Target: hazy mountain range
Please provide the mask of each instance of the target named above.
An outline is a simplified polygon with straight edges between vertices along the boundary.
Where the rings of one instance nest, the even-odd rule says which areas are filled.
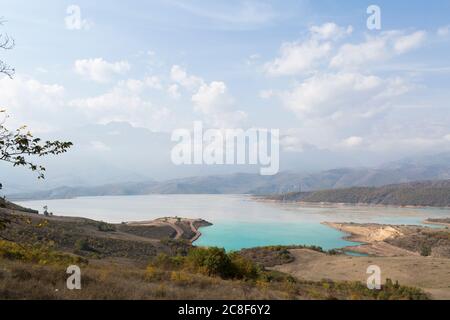
[[[321,171],[316,173],[306,174],[291,172],[283,172],[274,176],[262,176],[258,174],[245,173],[205,176],[158,181],[152,180],[141,182],[113,183],[96,186],[74,187],[63,187],[35,192],[15,194],[10,194],[11,199],[44,199],[67,198],[83,196],[130,195],[161,194],[252,194],[261,195],[290,193],[288,192],[310,191],[356,187],[376,187],[395,184],[429,180],[443,180],[450,179],[450,152],[436,155],[411,158],[389,163],[373,168],[346,168]]]
[[[74,147],[66,154],[54,157],[36,159],[38,163],[47,166],[46,179],[37,181],[36,175],[24,168],[13,167],[6,163],[0,163],[0,180],[6,194],[42,191],[67,186],[82,188],[116,184],[120,186],[125,182],[143,183],[147,185],[153,180],[162,182],[157,189],[175,192],[185,186],[186,180],[181,180],[177,188],[175,179],[228,175],[238,173],[254,174],[259,172],[259,166],[240,165],[210,166],[203,165],[181,166],[174,165],[171,160],[171,150],[175,143],[171,141],[171,133],[152,132],[148,129],[135,127],[123,122],[112,122],[107,124],[84,125],[75,129],[69,128],[58,132],[38,134],[44,139],[55,139],[73,141]],[[381,154],[355,148],[340,150],[324,150],[306,145],[297,151],[282,148],[280,156],[280,172],[295,172],[292,177],[282,173],[279,177],[265,179],[254,176],[255,181],[244,187],[239,186],[239,190],[251,191],[255,189],[272,190],[299,183],[297,173],[301,173],[303,188],[334,187],[334,183],[345,186],[357,179],[356,184],[372,183],[374,179],[371,175],[382,176],[379,165],[404,157],[404,155],[391,152]],[[228,178],[195,179],[187,182],[191,188],[209,189],[213,192],[223,192],[210,184],[218,179],[227,181],[237,179],[237,185],[243,179],[250,179],[234,175]],[[390,164],[386,171],[388,176],[396,172],[395,165]],[[409,180],[414,162],[401,164],[410,166],[405,179]],[[417,178],[435,178],[433,174],[417,174]],[[358,169],[330,170],[335,168],[364,168]],[[381,183],[385,182],[386,178],[380,177]],[[426,161],[428,166],[429,160],[436,160],[432,157]],[[285,184],[279,181],[286,178]],[[351,181],[345,181],[346,177]],[[411,149],[410,154],[415,152]]]

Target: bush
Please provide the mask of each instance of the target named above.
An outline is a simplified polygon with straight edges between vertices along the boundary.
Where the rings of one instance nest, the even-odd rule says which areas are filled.
[[[432,251],[431,247],[429,245],[425,245],[425,244],[421,246],[420,253],[422,256],[426,257],[431,255]]]
[[[211,248],[205,249],[196,248],[189,251],[187,258],[187,263],[193,270],[198,272],[203,273],[209,276],[219,276],[223,278],[227,278],[231,276],[232,266],[231,259],[227,254],[224,249],[215,248]]]
[[[75,243],[75,249],[78,251],[94,251],[92,247],[90,245],[87,239],[78,239]]]
[[[159,281],[163,279],[165,275],[165,272],[162,271],[155,267],[150,265],[150,266],[147,267],[145,273],[145,279],[151,281]]]
[[[189,251],[188,256],[176,256],[172,257],[166,254],[160,254],[154,258],[148,267],[150,271],[157,269],[161,269],[167,271],[185,271],[203,274],[209,276],[216,276],[225,279],[256,280],[261,278],[260,269],[251,261],[236,253],[227,254],[224,249],[214,248],[194,248]]]
[[[171,281],[181,285],[188,285],[193,283],[194,281],[193,277],[189,274],[184,272],[176,271],[172,271],[171,274],[170,279]]]
[[[243,257],[237,253],[232,253],[228,256],[230,256],[232,268],[232,275],[234,278],[256,280],[259,276],[260,271],[258,267],[251,261]]]
[[[115,226],[104,222],[102,221],[103,222],[99,222],[97,226],[98,231],[105,232],[115,232],[116,230]]]
[[[37,263],[43,265],[62,265],[67,266],[73,264],[86,264],[88,261],[80,257],[70,255],[58,252],[45,247],[31,246],[25,246],[19,245],[13,242],[5,241],[0,241],[0,258],[25,262],[32,262]]]
[[[151,263],[152,266],[167,270],[171,270],[178,269],[182,268],[185,263],[185,258],[182,256],[176,256],[172,257],[164,253],[160,253],[155,257]]]

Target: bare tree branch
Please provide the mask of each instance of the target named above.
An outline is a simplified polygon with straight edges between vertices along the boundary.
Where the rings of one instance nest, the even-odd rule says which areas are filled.
[[[15,42],[13,38],[12,38],[7,34],[0,34],[0,49],[9,50],[13,49],[15,45]],[[0,60],[0,74],[4,74],[6,75],[10,78],[12,78],[15,73],[15,69],[6,63],[4,61]],[[4,19],[0,17],[0,25],[3,25],[5,21]]]

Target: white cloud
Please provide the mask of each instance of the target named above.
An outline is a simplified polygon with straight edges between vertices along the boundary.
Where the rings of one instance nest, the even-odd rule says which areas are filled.
[[[70,99],[66,96],[66,90],[63,86],[56,84],[46,84],[30,77],[17,74],[13,80],[5,77],[0,79],[0,107],[5,108],[11,117],[7,121],[7,127],[16,127],[26,124],[35,132],[45,132],[57,130],[70,126],[91,123],[107,123],[113,121],[124,121],[136,126],[140,126],[155,130],[166,130],[172,128],[175,120],[171,116],[171,111],[164,106],[156,105],[148,98],[152,94],[144,89],[156,85],[150,76],[141,80],[130,79],[120,82],[105,93],[84,98]]]
[[[394,42],[394,49],[397,54],[402,54],[417,48],[421,46],[424,42],[426,37],[426,32],[422,31],[418,31],[411,34],[402,36],[397,38]]]
[[[312,37],[322,40],[337,40],[347,35],[348,35],[352,34],[353,30],[352,26],[345,27],[341,27],[334,23],[330,22],[329,22],[319,26],[313,26],[310,28],[310,32],[312,35]]]
[[[339,50],[336,56],[333,57],[330,63],[330,67],[357,67],[361,65],[375,61],[378,61],[386,59],[388,55],[385,49],[386,44],[384,39],[376,38],[372,38],[363,43],[359,44],[344,44]]]
[[[121,86],[123,86],[134,92],[138,92],[142,91],[145,85],[143,81],[134,79],[130,79],[119,82],[120,87]]]
[[[229,98],[226,94],[227,88],[224,82],[219,82],[215,81],[210,84],[203,84],[199,89],[197,93],[192,96],[192,100],[195,106],[195,111],[201,112],[205,114],[210,114],[215,111],[219,109],[223,109],[224,106],[229,103]]]
[[[173,66],[172,66],[170,74],[172,81],[190,90],[194,90],[198,88],[200,86],[204,84],[204,82],[201,78],[187,74],[186,70],[179,66],[180,65],[175,65]]]
[[[227,87],[224,82],[214,81],[209,84],[205,84],[201,85],[197,92],[192,97],[192,101],[194,104],[194,110],[199,113],[203,114],[208,124],[219,127],[231,127],[235,126],[245,119],[247,115],[244,112],[232,110],[234,101],[227,91]]]
[[[144,80],[145,85],[149,88],[157,90],[162,90],[163,88],[163,87],[159,78],[160,77],[154,76],[148,76],[150,77],[146,77]]]
[[[139,126],[154,129],[161,129],[163,123],[171,114],[170,110],[164,107],[155,106],[151,101],[138,93],[124,86],[118,85],[106,93],[96,96],[86,98],[76,99],[69,102],[70,106],[75,108],[81,112],[91,121],[98,123],[106,123],[114,121],[118,121],[127,122],[135,126]]]
[[[119,82],[119,86],[125,87],[129,90],[133,92],[139,93],[140,92],[146,88],[148,88],[156,90],[160,90],[163,88],[162,86],[159,78],[155,76],[149,76],[147,77],[146,77],[142,80],[134,79],[130,79],[124,80]]]
[[[337,54],[331,59],[330,66],[336,68],[357,68],[364,65],[368,66],[372,63],[379,63],[395,56],[403,54],[419,47],[422,45],[426,38],[426,34],[423,30],[408,34],[398,31],[390,31],[374,37],[368,37],[365,42],[357,44],[345,44],[341,46]]]
[[[450,134],[444,136],[444,140],[445,140],[449,142],[450,142]]]
[[[319,66],[321,62],[325,61],[333,49],[333,42],[339,40],[345,36],[350,35],[353,31],[353,26],[343,27],[331,22],[318,26],[313,26],[309,29],[309,33],[306,39],[302,41],[287,42],[283,43],[280,49],[279,57],[265,64],[264,68],[267,74],[274,76],[284,76],[301,74],[310,71]]]
[[[111,81],[114,75],[122,75],[126,73],[131,69],[130,64],[126,61],[110,62],[106,61],[102,58],[96,58],[90,59],[76,60],[74,66],[74,71],[78,74],[91,80],[98,82],[107,82]]]
[[[437,35],[443,37],[448,36],[450,33],[450,25],[446,25],[448,26],[443,26],[438,29],[437,31]]]
[[[353,136],[346,139],[345,138],[343,142],[342,140],[342,145],[349,148],[357,147],[361,145],[363,141],[363,138],[357,136]]]
[[[191,100],[193,104],[195,112],[203,116],[208,125],[219,127],[232,127],[244,120],[247,116],[244,112],[237,110],[233,110],[234,104],[234,100],[228,92],[226,84],[222,81],[213,81],[208,84],[203,78],[188,74],[186,70],[178,65],[173,65],[170,74],[171,79],[174,83],[168,87],[167,92],[172,98],[177,99],[181,97],[180,88],[183,88],[192,94]]]
[[[65,88],[58,84],[45,84],[30,77],[17,74],[13,80],[6,77],[0,78],[0,107],[6,109],[11,118],[8,121],[8,125],[16,126],[26,124],[30,125],[34,130],[45,131],[51,129],[49,115],[55,116],[64,107]]]
[[[330,43],[321,43],[316,40],[309,40],[305,42],[289,42],[283,44],[280,50],[280,57],[279,57],[265,65],[265,71],[272,76],[279,76],[294,75],[309,71],[313,68],[330,53],[332,47]]]
[[[170,97],[174,98],[175,99],[179,99],[181,95],[179,91],[179,85],[177,84],[173,84],[168,87],[167,91]]]
[[[321,74],[319,73],[307,79],[303,82],[295,86],[292,90],[281,93],[281,97],[285,105],[296,114],[299,118],[322,117],[329,117],[345,111],[350,111],[361,116],[367,113],[370,109],[370,107],[379,106],[381,102],[397,95],[403,94],[409,88],[399,79],[394,79],[384,80],[378,77],[356,73],[351,73]]]
[[[375,36],[369,35],[360,43],[344,43],[336,47],[336,43],[352,33],[352,27],[344,28],[332,23],[310,27],[308,37],[303,41],[282,44],[280,56],[265,65],[265,71],[271,75],[298,75],[297,80],[288,90],[268,90],[260,91],[259,96],[264,99],[275,96],[280,98],[284,106],[291,111],[301,120],[296,132],[285,136],[282,141],[286,150],[301,151],[305,146],[312,145],[320,149],[347,149],[362,146],[366,148],[377,142],[380,132],[390,132],[386,136],[395,137],[406,125],[393,117],[399,117],[396,108],[399,104],[410,105],[412,98],[404,94],[418,87],[411,83],[410,75],[394,76],[385,75],[381,77],[369,72],[371,66],[383,64],[388,60],[405,54],[422,46],[428,37],[425,31],[404,31],[398,30],[383,32]],[[414,116],[407,117],[414,120]]]

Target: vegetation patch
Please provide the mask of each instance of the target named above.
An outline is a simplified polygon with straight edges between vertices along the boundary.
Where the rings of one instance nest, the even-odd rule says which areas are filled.
[[[44,265],[62,265],[67,266],[73,264],[85,264],[89,261],[80,257],[55,251],[49,248],[25,245],[25,246],[12,242],[0,240],[0,258],[1,258],[26,262],[32,262]]]
[[[296,249],[306,249],[311,250],[322,253],[334,255],[340,253],[336,250],[325,251],[322,247],[317,246],[291,245],[293,246],[270,246],[254,248],[239,250],[239,254],[248,259],[254,262],[258,265],[264,267],[272,267],[289,263],[293,262],[295,259],[289,250]]]

